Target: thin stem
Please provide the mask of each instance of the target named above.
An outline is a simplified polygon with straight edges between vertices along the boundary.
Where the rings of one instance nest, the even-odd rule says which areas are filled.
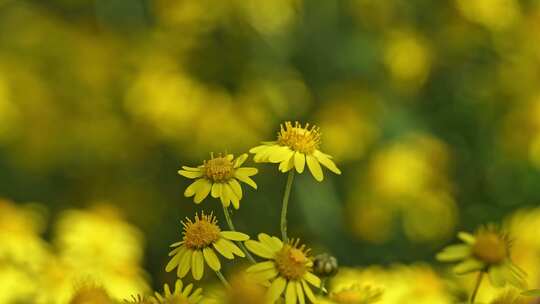
[[[229,212],[228,208],[222,205],[227,224],[228,224],[229,229],[232,231],[236,231],[235,227],[233,223],[232,218]],[[239,241],[235,243],[237,243],[250,261],[251,263],[255,264],[256,262],[252,255],[250,253],[242,242]]]
[[[325,286],[327,281],[327,277],[325,277],[321,279],[321,282],[319,290],[319,295],[323,295],[324,294]]]
[[[227,280],[219,270],[218,270],[216,271],[215,271],[217,276],[226,288],[230,288],[231,287],[228,281]]]
[[[285,190],[282,203],[281,222],[281,228],[282,238],[283,242],[287,243],[288,241],[287,230],[287,212],[290,195],[294,178],[294,168],[289,171]]]
[[[473,304],[475,300],[480,286],[483,278],[484,272],[483,270],[478,273],[478,274],[475,287],[471,296],[469,303],[472,304]]]

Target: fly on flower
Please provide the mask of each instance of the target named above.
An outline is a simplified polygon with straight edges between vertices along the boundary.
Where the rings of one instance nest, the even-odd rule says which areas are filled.
[[[303,126],[297,121],[294,125],[290,122],[281,125],[276,141],[266,142],[259,146],[252,148],[249,153],[255,153],[254,160],[257,162],[262,162],[279,163],[279,170],[286,173],[295,167],[297,173],[303,173],[306,163],[314,178],[318,181],[322,181],[324,177],[321,164],[331,171],[337,174],[341,174],[341,172],[332,160],[331,156],[320,151],[320,132],[318,127],[307,124]]]
[[[310,250],[303,245],[299,246],[299,240],[289,242],[284,244],[280,239],[261,233],[258,237],[259,241],[250,240],[245,242],[246,247],[252,252],[257,255],[268,260],[254,265],[247,269],[247,272],[253,275],[254,279],[261,282],[271,281],[271,283],[266,295],[267,299],[270,303],[274,303],[283,293],[285,296],[285,304],[306,303],[306,298],[313,303],[317,302],[316,298],[311,288],[308,283],[319,289],[321,281],[317,276],[312,273],[313,262],[309,254]]]
[[[507,282],[519,288],[524,288],[526,284],[525,279],[526,273],[511,261],[510,257],[511,241],[507,234],[500,231],[493,226],[487,226],[479,229],[474,235],[465,232],[461,232],[457,235],[464,243],[446,247],[436,256],[439,261],[450,262],[459,262],[453,269],[456,274],[464,274],[478,271],[487,273],[494,286],[500,287],[504,286]]]
[[[194,221],[187,219],[182,224],[184,228],[183,237],[182,241],[172,244],[171,247],[177,247],[168,254],[173,257],[166,266],[166,271],[169,272],[176,268],[178,277],[183,278],[191,270],[194,279],[199,280],[203,277],[205,261],[212,270],[217,271],[221,270],[221,264],[216,251],[228,259],[233,259],[235,255],[245,258],[245,254],[232,241],[245,241],[249,239],[249,235],[234,231],[222,231],[217,224],[217,219],[211,214],[206,216],[203,212],[202,216],[196,215]]]
[[[245,167],[240,167],[247,160],[248,154],[243,154],[235,159],[231,153],[224,156],[220,155],[216,157],[211,156],[211,159],[206,161],[201,165],[197,167],[182,166],[178,173],[183,176],[192,179],[197,179],[192,184],[187,187],[184,193],[186,197],[194,196],[194,202],[198,204],[202,202],[210,193],[213,198],[219,198],[224,206],[227,207],[232,203],[235,209],[238,209],[243,195],[241,186],[238,181],[242,181],[257,190],[257,184],[250,178],[258,172],[257,168]]]

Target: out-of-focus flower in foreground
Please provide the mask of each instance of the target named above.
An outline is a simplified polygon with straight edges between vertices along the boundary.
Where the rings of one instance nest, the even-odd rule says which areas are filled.
[[[367,304],[378,303],[381,299],[383,295],[383,290],[379,288],[375,288],[369,285],[364,285],[355,284],[345,287],[341,287],[331,292],[328,297],[320,300],[319,304]]]
[[[202,298],[202,288],[198,288],[193,291],[194,285],[190,284],[184,287],[182,280],[177,280],[173,291],[172,292],[168,284],[165,284],[163,290],[164,290],[162,294],[155,292],[155,299],[157,303],[166,304],[196,304],[200,302]]]

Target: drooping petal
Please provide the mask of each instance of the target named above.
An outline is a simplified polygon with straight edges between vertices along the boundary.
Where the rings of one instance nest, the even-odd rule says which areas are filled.
[[[296,285],[294,281],[289,281],[287,286],[286,293],[286,304],[296,304],[297,300],[296,287]]]
[[[212,187],[212,183],[209,180],[203,179],[202,180],[206,181],[200,185],[196,193],[194,198],[194,202],[197,204],[201,203],[208,195],[210,192]]]
[[[246,234],[240,232],[234,231],[223,231],[219,234],[221,234],[221,236],[229,240],[236,241],[245,241],[249,240],[249,236]]]
[[[445,262],[449,262],[462,260],[466,258],[471,255],[471,247],[468,245],[464,244],[461,244],[457,245],[452,245],[447,247],[443,249],[443,251],[437,254],[436,257],[437,260]]]
[[[237,245],[230,241],[226,239],[222,238],[221,240],[223,241],[224,246],[226,246],[228,250],[232,252],[234,254],[240,257],[245,257],[245,254]]]
[[[480,270],[484,268],[486,265],[482,262],[478,260],[474,259],[468,259],[464,261],[453,267],[453,271],[457,274],[465,274],[471,272]]]
[[[201,168],[200,167],[196,167],[182,166],[182,169],[188,171],[201,171]]]
[[[334,162],[323,153],[317,150],[314,151],[313,156],[317,158],[321,164],[327,168],[331,171],[339,175],[341,173],[340,169],[338,169]]]
[[[231,250],[230,251],[224,242],[224,239],[219,239],[219,240],[213,243],[213,247],[223,256],[228,259],[234,259],[234,256]]]
[[[279,167],[278,167],[281,172],[287,172],[293,168],[294,168],[295,164],[295,154],[291,154],[291,157],[288,159],[286,159],[280,163]]]
[[[203,249],[203,254],[204,258],[211,269],[215,271],[219,271],[221,267],[221,264],[213,249],[209,248],[211,247],[207,247]]]
[[[294,156],[294,160],[296,171],[299,173],[303,173],[305,166],[305,160],[306,162],[305,156],[304,154],[300,152],[296,152]]]
[[[324,179],[324,177],[321,166],[320,165],[318,160],[314,157],[310,155],[306,155],[306,161],[309,169],[315,179],[316,180],[320,182]]]
[[[489,278],[494,287],[503,287],[506,283],[504,266],[500,265],[490,266],[488,272]]]
[[[182,257],[179,263],[177,271],[177,275],[180,279],[181,278],[185,277],[189,271],[191,267],[191,263],[193,251],[191,250],[187,250],[185,254]]]
[[[178,173],[183,176],[187,178],[193,179],[198,178],[204,175],[203,174],[201,171],[193,171],[179,170]]]
[[[301,280],[301,281],[305,294],[312,303],[316,303],[317,302],[316,298],[308,284],[307,284],[305,280]]]
[[[214,183],[212,186],[211,192],[211,196],[215,198],[217,198],[221,196],[222,190],[222,184],[220,183]]]
[[[252,272],[256,272],[263,271],[269,269],[275,268],[275,263],[272,261],[265,261],[253,265],[246,269],[246,272],[250,273]]]
[[[257,185],[254,180],[249,177],[235,174],[235,178],[236,178],[241,181],[247,184],[252,187],[252,188],[257,189]]]
[[[264,282],[272,279],[278,276],[279,272],[278,271],[275,267],[267,269],[260,271],[251,273],[253,278],[258,282]]]
[[[184,196],[189,197],[190,197],[196,194],[201,186],[202,185],[209,182],[209,181],[203,178],[202,178],[195,181],[187,187],[185,191],[184,192]]]
[[[298,297],[299,303],[301,304],[305,304],[305,299],[303,289],[301,283],[299,281],[295,281],[296,290]]]
[[[240,176],[244,176],[249,177],[257,174],[258,173],[258,169],[257,168],[247,167],[243,167],[235,170],[235,175]]]
[[[281,295],[285,289],[287,282],[284,278],[280,277],[277,277],[272,283],[267,292],[267,296],[268,300],[270,303],[274,303]]]
[[[320,287],[321,282],[320,278],[315,275],[314,274],[310,272],[306,272],[303,277],[303,279],[316,287]]]
[[[243,195],[241,186],[240,185],[236,179],[233,179],[229,180],[228,184],[231,188],[238,199],[241,200]]]
[[[199,281],[202,277],[204,273],[204,260],[202,252],[200,250],[196,250],[193,252],[192,259],[192,274],[194,279]]]
[[[270,162],[274,163],[278,163],[283,161],[284,160],[289,158],[294,152],[289,147],[283,146],[277,146],[274,148],[272,148],[271,153],[268,159]]]
[[[174,255],[171,259],[166,266],[165,270],[168,272],[172,271],[173,269],[177,267],[182,257],[186,250],[184,247],[178,247],[182,249],[183,250],[180,250],[179,254]]]

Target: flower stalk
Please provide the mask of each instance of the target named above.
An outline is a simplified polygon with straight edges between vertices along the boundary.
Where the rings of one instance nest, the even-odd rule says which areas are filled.
[[[233,223],[232,218],[228,209],[228,208],[223,205],[222,204],[223,207],[224,215],[229,228],[232,231],[236,231],[236,229]],[[250,262],[254,264],[256,263],[255,259],[253,257],[242,242],[237,242],[237,244],[242,250],[246,255]]]
[[[469,304],[473,304],[475,300],[479,289],[483,278],[484,272],[485,271],[479,271],[476,282],[475,287],[471,295],[470,299]]]
[[[294,178],[294,170],[290,170],[288,176],[287,181],[283,198],[282,202],[281,221],[280,225],[283,243],[287,243],[288,241],[287,228],[287,212],[290,195]]]

